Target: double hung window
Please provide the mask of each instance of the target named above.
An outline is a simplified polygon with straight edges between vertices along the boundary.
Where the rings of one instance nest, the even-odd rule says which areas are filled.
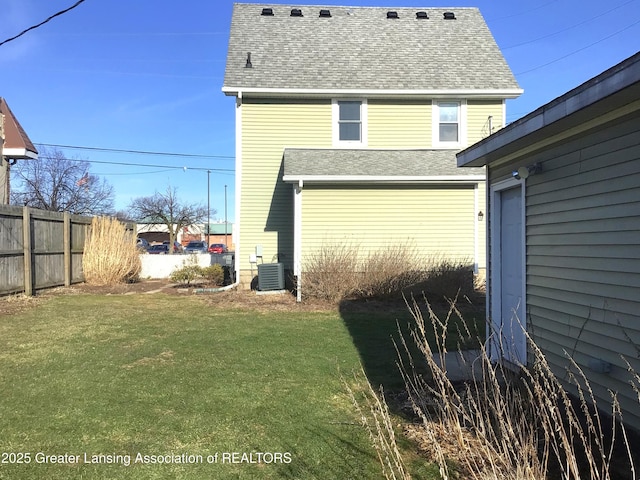
[[[433,103],[433,143],[435,147],[444,148],[461,148],[465,142],[464,125],[465,110],[466,104],[459,101],[439,101]]]
[[[364,145],[366,142],[366,102],[359,100],[338,100],[333,102],[334,114],[334,144],[341,145]]]

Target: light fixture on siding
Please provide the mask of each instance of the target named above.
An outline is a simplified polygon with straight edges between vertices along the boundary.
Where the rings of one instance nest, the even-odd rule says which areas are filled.
[[[528,166],[523,166],[512,172],[513,179],[522,180],[526,180],[529,176],[534,175],[542,171],[541,165],[539,163],[535,163]]]
[[[479,222],[483,221],[484,217],[484,213],[481,211],[479,211],[477,215],[478,220]]]

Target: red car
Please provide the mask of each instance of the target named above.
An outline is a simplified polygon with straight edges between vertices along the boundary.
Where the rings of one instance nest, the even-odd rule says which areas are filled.
[[[227,248],[225,244],[211,244],[207,251],[210,253],[214,253],[218,254],[225,253],[227,252]]]

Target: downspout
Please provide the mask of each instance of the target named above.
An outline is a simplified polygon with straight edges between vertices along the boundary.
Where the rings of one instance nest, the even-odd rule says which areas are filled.
[[[302,248],[301,244],[302,240],[302,192],[304,185],[303,180],[299,180],[298,185],[294,187],[294,272],[296,275],[297,282],[296,289],[296,300],[298,303],[302,301],[302,263],[301,256]]]

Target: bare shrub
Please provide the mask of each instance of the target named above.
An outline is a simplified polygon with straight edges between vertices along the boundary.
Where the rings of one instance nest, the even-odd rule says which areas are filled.
[[[390,244],[367,255],[361,262],[361,274],[357,292],[359,297],[382,297],[396,294],[413,285],[420,283],[428,278],[429,272],[424,269],[417,247],[411,242]]]
[[[136,237],[134,232],[127,230],[124,224],[115,218],[107,217],[94,217],[86,238],[83,257],[83,269],[86,283],[97,285],[110,285],[133,282],[138,280],[142,265],[136,245]]]
[[[633,455],[616,395],[612,391],[609,422],[603,419],[586,376],[575,362],[570,359],[569,379],[577,391],[577,398],[569,395],[552,371],[543,353],[532,340],[528,338],[530,352],[533,358],[528,368],[523,365],[517,373],[491,361],[488,351],[482,347],[471,363],[463,354],[455,357],[468,371],[469,381],[453,382],[447,372],[447,344],[446,337],[447,327],[452,320],[462,318],[453,300],[445,319],[438,318],[427,302],[428,321],[424,320],[421,310],[414,300],[409,306],[415,323],[408,339],[400,331],[400,341],[397,346],[399,367],[404,379],[410,403],[420,423],[411,425],[406,429],[408,436],[417,442],[425,455],[438,464],[442,478],[536,480],[547,478],[601,480],[619,478],[613,451],[623,452],[630,478],[636,478]],[[368,430],[375,438],[374,445],[389,444],[388,450],[397,449],[394,436],[382,429],[368,426]],[[367,407],[388,416],[388,409],[379,407],[382,397],[361,398],[360,412]],[[424,376],[415,366],[426,362],[430,375]],[[632,385],[636,386],[640,376],[629,367]],[[412,355],[416,345],[420,354],[416,360]],[[376,422],[383,424],[389,420],[383,419]],[[435,337],[435,345],[428,339]]]
[[[331,245],[324,245],[306,258],[304,263],[305,271],[302,277],[304,295],[307,296],[336,302],[353,294],[358,288],[360,275],[358,271],[359,253],[359,246],[346,243]]]
[[[471,296],[474,291],[473,269],[469,261],[452,259],[442,254],[436,255],[426,258],[421,255],[415,243],[409,241],[384,245],[379,249],[362,256],[359,247],[348,243],[325,244],[305,258],[302,279],[302,292],[305,297],[318,298],[335,302],[348,298],[377,298],[403,294],[418,294],[424,292],[440,301],[444,298],[454,298],[458,293],[462,296]]]

